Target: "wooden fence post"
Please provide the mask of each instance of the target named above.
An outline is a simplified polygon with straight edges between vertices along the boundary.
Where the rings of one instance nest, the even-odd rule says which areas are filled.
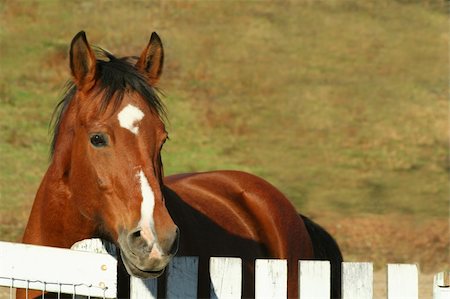
[[[344,262],[342,265],[342,299],[373,299],[373,263],[366,263]]]
[[[135,277],[132,276],[130,279],[130,299],[157,299],[157,280],[156,278],[150,279],[142,279]]]
[[[198,257],[175,257],[168,266],[167,289],[167,298],[172,299],[184,299],[197,298],[198,270]]]
[[[330,273],[330,261],[299,261],[299,299],[326,299],[330,298],[330,286],[331,282]]]
[[[240,299],[242,294],[242,260],[238,258],[211,257],[210,262],[211,293],[211,298],[214,299],[234,299],[232,298]]]
[[[409,264],[388,264],[387,275],[387,299],[418,299],[418,274],[417,265]]]
[[[263,259],[257,259],[255,265],[255,298],[260,299],[264,298],[265,299],[273,298],[276,299],[287,298],[287,260]]]
[[[433,288],[433,299],[449,299],[450,297],[450,272],[446,271],[447,272],[441,272],[434,275]]]

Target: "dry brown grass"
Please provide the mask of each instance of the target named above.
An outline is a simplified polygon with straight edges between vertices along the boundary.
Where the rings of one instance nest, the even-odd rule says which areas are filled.
[[[345,261],[375,261],[375,269],[384,269],[387,263],[417,263],[421,271],[425,273],[434,273],[449,269],[450,261],[449,221],[445,218],[422,221],[407,216],[395,215],[362,215],[345,217],[341,215],[332,214],[319,216],[314,219],[322,224],[335,237],[343,252]]]

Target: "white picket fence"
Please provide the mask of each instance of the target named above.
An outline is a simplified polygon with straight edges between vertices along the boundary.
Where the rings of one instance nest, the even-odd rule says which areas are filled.
[[[14,298],[14,288],[73,294],[91,297],[115,298],[117,289],[117,263],[114,246],[103,244],[98,238],[80,242],[74,245],[72,250],[4,242],[0,242],[0,286],[9,288],[10,298]],[[210,259],[211,298],[241,298],[242,262],[239,258],[214,257]],[[255,270],[255,298],[287,298],[287,260],[261,259],[256,261]],[[177,257],[168,265],[167,290],[167,298],[197,298],[197,279],[198,257]],[[328,261],[299,261],[299,294],[302,299],[309,298],[313,299],[330,298],[330,265]],[[342,294],[344,299],[352,298],[357,299],[373,298],[373,263],[362,263],[344,262],[342,270]],[[418,299],[418,270],[416,265],[408,264],[387,264],[387,299]],[[131,277],[130,286],[130,298],[148,299],[157,297],[157,279],[143,280]],[[442,272],[434,276],[433,299],[450,299],[449,272]]]

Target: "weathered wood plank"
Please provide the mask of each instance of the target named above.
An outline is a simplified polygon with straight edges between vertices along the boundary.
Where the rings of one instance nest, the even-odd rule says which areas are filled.
[[[331,282],[330,273],[330,261],[304,261],[299,261],[299,295],[300,299],[326,299],[330,298],[330,286]]]
[[[373,299],[373,263],[366,263],[344,262],[342,265],[342,299]]]
[[[167,298],[172,299],[182,299],[197,298],[198,270],[198,257],[175,257],[169,265],[168,267],[167,290]]]
[[[388,264],[387,273],[387,299],[418,299],[418,272],[417,265],[411,264]]]
[[[71,293],[75,290],[77,295],[81,295],[114,298],[116,297],[117,285],[116,281],[117,273],[117,262],[115,258],[110,255],[70,250],[66,249],[47,247],[5,242],[0,242],[0,278],[0,285],[9,287],[22,288],[41,290],[52,292]]]
[[[211,293],[211,299],[226,299],[241,298],[242,290],[242,260],[239,258],[211,257],[210,262]]]
[[[71,247],[72,250],[82,251],[94,253],[110,254],[111,255],[115,258],[117,259],[117,250],[115,245],[114,244],[104,240],[97,238],[93,238],[91,239],[87,239],[74,243]]]
[[[263,259],[257,259],[255,265],[255,298],[261,298],[267,299],[271,298],[278,299],[287,298],[287,260]]]
[[[157,279],[142,279],[135,277],[132,276],[130,280],[130,299],[156,299],[157,297]]]

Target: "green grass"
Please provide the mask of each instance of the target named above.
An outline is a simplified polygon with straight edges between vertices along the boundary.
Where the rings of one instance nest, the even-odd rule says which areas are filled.
[[[120,55],[137,55],[144,47],[152,31],[157,31],[164,41],[166,57],[165,71],[161,83],[169,113],[168,130],[171,138],[163,153],[166,174],[217,169],[240,169],[260,175],[279,187],[303,213],[316,215],[331,213],[337,215],[383,214],[406,215],[418,221],[448,217],[448,178],[447,27],[443,1],[342,1],[239,2],[235,1],[157,2],[123,2],[0,1],[0,50],[0,239],[17,239],[23,227],[36,190],[48,164],[48,122],[65,82],[69,77],[67,51],[71,38],[80,30],[85,30],[91,43],[100,45]]]

